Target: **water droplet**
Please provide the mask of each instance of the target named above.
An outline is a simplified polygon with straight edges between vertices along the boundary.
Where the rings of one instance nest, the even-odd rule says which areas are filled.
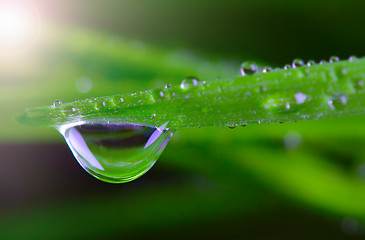
[[[303,66],[305,65],[303,61],[304,60],[298,59],[294,59],[292,63],[292,67],[294,68],[298,67]]]
[[[124,103],[122,102],[124,102],[124,98],[122,96],[120,99],[120,102]]]
[[[185,78],[182,82],[181,81],[180,88],[185,89],[187,89],[193,86],[193,87],[197,87],[199,83],[199,80],[197,78],[193,77],[189,77]]]
[[[300,92],[298,94],[297,92],[294,96],[296,100],[297,105],[298,104],[301,104],[305,102],[307,98],[307,95]]]
[[[346,96],[342,95],[338,96],[332,97],[332,99],[327,102],[329,107],[333,110],[338,109],[343,109],[345,105],[346,105],[348,100]]]
[[[159,94],[162,99],[164,96],[164,92],[162,91],[160,91]]]
[[[241,123],[240,126],[242,127],[246,127],[247,125],[247,123]]]
[[[285,70],[291,69],[289,68],[292,68],[290,64],[288,64],[283,67]]]
[[[286,103],[285,108],[286,110],[290,110],[290,103]]]
[[[338,56],[331,56],[329,60],[330,63],[336,62],[340,60]]]
[[[351,56],[347,59],[351,62],[353,62],[357,60],[357,57],[355,56]]]
[[[106,106],[106,102],[104,100],[102,103],[103,107],[105,107]]]
[[[252,74],[257,73],[258,69],[258,67],[256,63],[249,61],[245,61],[247,62],[242,63],[240,70],[242,76],[248,75]]]
[[[363,80],[359,80],[357,83],[357,85],[361,88],[365,87],[364,86],[364,81]]]
[[[233,129],[237,127],[237,124],[232,124],[234,123],[230,124],[227,124],[227,126],[229,129]]]
[[[306,65],[309,66],[315,65],[316,64],[314,60],[309,60]]]
[[[159,127],[130,124],[116,123],[107,123],[84,123],[61,126],[58,129],[63,136],[78,162],[86,171],[95,177],[103,181],[113,183],[122,183],[134,180],[142,175],[152,167],[166,146],[173,133],[166,128],[167,122]]]
[[[165,84],[164,88],[166,89],[171,87],[172,85],[170,83],[166,83],[168,84]]]
[[[322,60],[318,63],[322,65],[323,64],[328,63],[324,60]]]
[[[57,107],[62,105],[62,101],[60,100],[55,100],[53,103],[52,107],[56,108]]]
[[[76,108],[74,107],[73,106],[71,110],[73,111],[71,112],[74,112],[76,111]]]
[[[262,71],[263,73],[267,73],[268,72],[273,71],[273,68],[269,67],[264,67]]]

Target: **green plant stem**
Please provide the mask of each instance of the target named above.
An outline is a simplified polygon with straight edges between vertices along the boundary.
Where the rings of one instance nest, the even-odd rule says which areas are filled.
[[[365,114],[365,58],[353,61],[342,61],[331,63],[313,65],[309,67],[304,66],[286,70],[282,69],[269,72],[236,77],[235,79],[228,79],[213,81],[201,81],[195,82],[188,79],[180,85],[130,93],[82,100],[60,105],[30,109],[18,117],[18,121],[25,124],[42,125],[59,125],[84,121],[105,120],[129,123],[136,123],[158,125],[169,121],[169,126],[173,128],[224,125],[232,127],[253,122],[294,121],[305,119],[315,119],[360,114]]]

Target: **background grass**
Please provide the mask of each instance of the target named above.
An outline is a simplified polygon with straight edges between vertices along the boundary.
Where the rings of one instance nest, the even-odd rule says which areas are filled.
[[[179,238],[197,237],[206,238],[237,236],[253,239],[321,239],[325,238],[338,239],[363,238],[365,214],[364,116],[293,123],[251,125],[233,130],[220,128],[182,129],[175,134],[159,161],[145,176],[133,182],[122,185],[110,185],[94,179],[79,167],[61,137],[54,129],[18,126],[11,119],[28,107],[52,104],[53,100],[60,99],[66,102],[81,98],[114,94],[162,86],[166,82],[177,83],[189,75],[210,79],[238,75],[241,61],[252,60],[275,67],[291,62],[295,58],[322,60],[336,54],[342,58],[354,55],[363,56],[365,51],[363,30],[365,4],[361,1],[232,1],[149,1],[145,0],[129,1],[36,0],[43,21],[42,36],[30,51],[18,56],[0,56],[0,148],[2,154],[0,164],[0,235],[2,239],[64,239],[101,238],[105,239],[174,237]],[[74,82],[81,77],[91,78],[93,86],[89,93],[79,93]]]

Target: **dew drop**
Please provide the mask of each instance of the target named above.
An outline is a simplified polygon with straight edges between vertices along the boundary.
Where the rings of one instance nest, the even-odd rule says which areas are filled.
[[[77,108],[73,107],[71,108],[72,112],[75,112],[77,110],[75,109]]]
[[[285,70],[291,69],[289,68],[292,68],[290,64],[288,64],[283,67]]]
[[[314,60],[309,60],[306,65],[309,66],[315,65],[316,64]]]
[[[290,103],[286,103],[285,108],[286,110],[290,110]]]
[[[363,80],[359,80],[357,83],[358,87],[363,88],[364,86],[365,85]]]
[[[170,83],[166,83],[168,84],[165,84],[164,88],[166,89],[171,87],[172,85]]]
[[[351,62],[353,62],[357,60],[357,57],[355,56],[351,56],[347,59]]]
[[[181,81],[180,88],[185,89],[187,89],[191,87],[197,87],[199,83],[199,80],[197,78],[193,77],[189,77],[185,78],[182,82]]]
[[[233,129],[237,127],[237,124],[227,124],[227,126],[229,129]]]
[[[298,104],[301,104],[305,102],[307,98],[307,95],[300,92],[298,94],[297,92],[294,96],[296,100],[297,105]]]
[[[162,99],[164,97],[164,93],[165,92],[161,91],[160,90],[159,95]]]
[[[273,68],[269,67],[264,67],[262,71],[263,73],[267,73],[268,72],[273,71]]]
[[[292,63],[292,67],[294,68],[298,67],[303,66],[305,65],[303,61],[304,60],[298,59],[294,59]]]
[[[114,123],[106,122],[108,123],[83,123],[70,125],[66,125],[58,127],[59,132],[63,135],[67,143],[78,162],[86,171],[95,177],[103,181],[113,183],[122,183],[131,181],[139,177],[148,171],[154,164],[166,146],[172,135],[172,132],[166,128],[167,122],[159,127],[148,126],[132,124]]]
[[[331,56],[329,60],[330,63],[336,62],[340,60],[338,56]]]
[[[323,64],[328,63],[324,60],[322,60],[318,63],[322,65]]]
[[[60,100],[55,100],[53,103],[52,107],[56,108],[57,107],[62,105],[62,101]]]
[[[122,96],[120,99],[120,102],[124,103],[122,102],[124,102],[124,98]]]
[[[257,73],[258,69],[258,67],[256,63],[249,61],[245,61],[247,62],[242,63],[240,70],[242,76],[248,75],[252,74]]]

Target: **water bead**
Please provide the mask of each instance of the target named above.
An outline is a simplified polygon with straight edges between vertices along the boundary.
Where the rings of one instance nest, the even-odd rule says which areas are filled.
[[[292,68],[290,64],[288,64],[283,67],[285,70],[291,69],[289,68]]]
[[[197,87],[199,83],[199,80],[197,78],[193,77],[188,77],[186,78],[181,82],[180,87],[182,89],[187,89],[191,87]]]
[[[256,63],[249,61],[245,61],[247,62],[243,62],[240,69],[241,75],[244,76],[252,74],[257,73],[258,69],[258,67]]]
[[[332,56],[331,58],[330,56],[329,62],[331,63],[336,62],[340,60],[338,56]]]
[[[298,59],[294,59],[292,63],[292,67],[294,68],[302,66],[303,66],[306,64],[302,61],[304,60]]]
[[[314,60],[309,60],[306,65],[309,66],[315,65],[316,64]]]
[[[172,85],[170,83],[166,83],[168,84],[165,84],[164,88],[166,89],[171,87]]]
[[[53,103],[52,107],[54,107],[54,108],[62,105],[62,101],[60,100],[55,100]]]
[[[264,73],[266,73],[273,70],[273,68],[269,67],[264,67],[262,71]]]
[[[122,183],[134,180],[148,171],[154,164],[166,146],[172,135],[172,132],[166,128],[167,123],[158,127],[108,121],[104,123],[98,122],[84,122],[76,124],[59,126],[58,129],[65,139],[72,152],[79,163],[86,171],[95,177],[103,181],[113,183]]]
[[[351,62],[353,62],[357,60],[357,57],[355,56],[351,56],[347,59]]]

